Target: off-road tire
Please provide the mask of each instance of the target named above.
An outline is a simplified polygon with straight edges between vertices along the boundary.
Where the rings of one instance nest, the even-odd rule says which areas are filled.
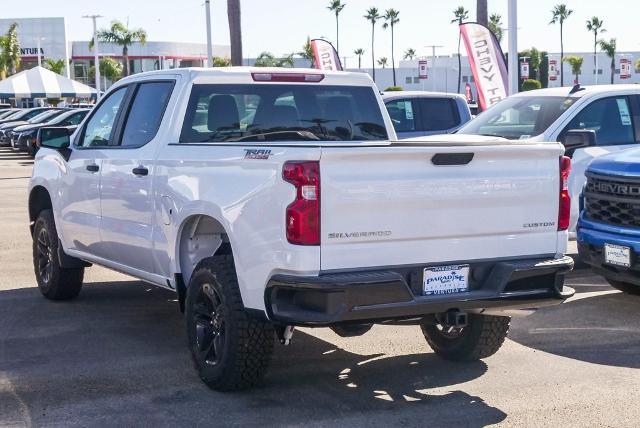
[[[424,320],[421,324],[421,328],[426,341],[436,354],[448,360],[459,361],[473,361],[489,357],[497,352],[503,344],[508,333],[510,322],[510,317],[469,314],[467,325],[463,327],[456,337],[447,337],[441,329],[439,324],[433,319]]]
[[[607,282],[613,287],[618,290],[628,294],[635,295],[640,295],[640,286],[619,281],[608,279],[607,278]]]
[[[39,290],[47,298],[53,300],[68,300],[78,297],[82,287],[84,274],[84,268],[62,268],[59,263],[58,254],[59,241],[51,208],[41,211],[34,225],[33,240],[33,257],[34,271]]]
[[[233,259],[229,254],[203,259],[197,266],[191,278],[187,292],[185,304],[185,313],[188,343],[195,367],[200,377],[210,388],[220,391],[232,391],[246,389],[258,384],[263,380],[272,355],[274,343],[274,328],[268,321],[250,316],[243,306]],[[213,358],[211,351],[207,352],[207,343],[213,347]],[[208,341],[207,334],[215,338]],[[207,314],[207,308],[215,308]],[[207,302],[214,302],[209,307]],[[211,330],[205,329],[208,324]]]

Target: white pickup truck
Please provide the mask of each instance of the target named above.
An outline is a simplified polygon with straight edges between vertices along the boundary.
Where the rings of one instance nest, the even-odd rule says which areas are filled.
[[[343,336],[364,334],[374,323],[419,323],[426,339],[438,355],[455,360],[474,360],[494,354],[504,342],[512,315],[520,310],[561,303],[574,292],[563,285],[564,275],[574,264],[565,254],[570,204],[566,181],[571,165],[560,143],[512,142],[476,136],[452,143],[398,142],[383,102],[366,74],[311,70],[231,68],[227,69],[187,69],[142,73],[117,82],[71,136],[66,128],[43,127],[29,190],[29,208],[35,273],[41,293],[52,300],[71,299],[80,293],[85,268],[95,263],[177,292],[180,307],[185,311],[187,339],[200,377],[213,389],[232,390],[252,386],[264,376],[276,337],[287,344],[295,326],[327,326]]]

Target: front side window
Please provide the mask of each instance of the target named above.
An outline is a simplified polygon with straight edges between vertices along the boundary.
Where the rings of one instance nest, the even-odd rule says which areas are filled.
[[[506,99],[493,106],[462,127],[457,133],[461,134],[482,135],[502,137],[509,139],[524,139],[542,134],[552,124],[572,105],[577,101],[578,97],[528,96],[515,96]]]
[[[387,103],[386,107],[396,131],[399,132],[409,132],[416,131],[416,124],[414,112],[414,101],[408,100],[394,100]]]
[[[113,143],[112,141],[115,122],[122,104],[123,99],[128,87],[122,87],[110,94],[96,109],[84,128],[84,131],[78,145],[82,147],[86,147],[107,146]]]
[[[180,138],[180,143],[274,141],[353,141],[384,140],[388,138],[383,118],[373,89],[369,87],[332,86],[318,85],[264,84],[225,85],[195,84],[192,90]]]
[[[166,105],[172,92],[174,82],[150,82],[140,84],[137,90],[127,118],[122,139],[122,146],[128,146],[139,147],[151,141],[155,136],[160,125]]]
[[[596,139],[597,145],[614,145],[635,143],[633,123],[630,107],[627,97],[621,96],[619,97],[610,97],[594,101],[581,110],[571,121],[565,130],[594,130],[596,133]]]

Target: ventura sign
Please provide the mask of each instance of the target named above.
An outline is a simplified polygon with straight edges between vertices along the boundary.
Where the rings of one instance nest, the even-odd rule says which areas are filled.
[[[27,48],[20,48],[20,55],[23,56],[27,56],[31,55],[33,56],[38,55],[38,48],[36,47],[31,47]],[[40,51],[39,53],[40,55],[44,55],[44,49],[40,47]]]

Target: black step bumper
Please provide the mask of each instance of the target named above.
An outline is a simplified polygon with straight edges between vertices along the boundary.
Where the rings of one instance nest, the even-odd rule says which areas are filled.
[[[323,326],[352,322],[375,322],[415,318],[451,310],[464,311],[486,309],[508,310],[537,308],[559,304],[574,294],[574,290],[563,286],[565,274],[573,268],[573,260],[567,256],[559,258],[539,258],[523,260],[483,261],[470,263],[469,291],[455,294],[431,296],[422,296],[422,273],[425,266],[396,268],[383,270],[336,273],[325,273],[312,277],[302,277],[286,275],[275,275],[269,282],[265,292],[265,303],[270,320],[294,325]]]

